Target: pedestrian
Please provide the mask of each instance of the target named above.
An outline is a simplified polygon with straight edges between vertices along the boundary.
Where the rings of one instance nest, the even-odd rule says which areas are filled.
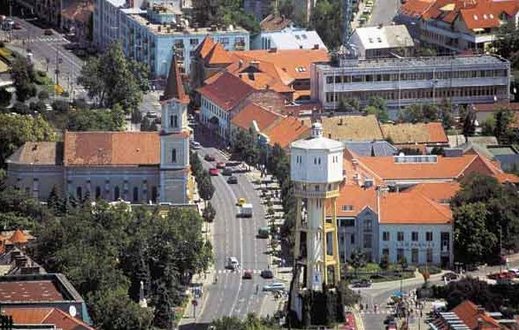
[[[259,290],[259,286],[257,283],[256,288],[256,294],[258,294]]]

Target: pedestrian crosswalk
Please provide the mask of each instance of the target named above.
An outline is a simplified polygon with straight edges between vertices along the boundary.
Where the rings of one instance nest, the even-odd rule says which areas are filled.
[[[241,275],[246,271],[248,271],[252,273],[253,274],[261,274],[261,271],[263,270],[255,269],[246,269],[240,270],[222,269],[218,269],[220,270],[215,270],[215,273],[220,274],[237,274]]]
[[[55,42],[65,42],[68,40],[63,37],[59,36],[46,36],[44,37],[39,37],[35,39],[38,41]]]
[[[387,310],[376,310],[378,311],[370,310],[363,310],[359,311],[359,313],[364,315],[375,314],[385,314],[385,315],[389,314],[393,314],[394,311],[389,309],[385,309]]]

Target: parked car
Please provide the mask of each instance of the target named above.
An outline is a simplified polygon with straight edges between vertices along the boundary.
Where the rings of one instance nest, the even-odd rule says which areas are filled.
[[[233,173],[232,169],[229,167],[225,167],[222,172],[222,175],[227,176],[231,176]]]
[[[263,286],[263,291],[270,292],[284,291],[285,289],[285,285],[282,283],[278,282],[274,282],[270,284],[268,284]]]
[[[519,268],[512,268],[507,270],[509,271],[507,272],[514,273],[517,278],[519,275]]]
[[[448,272],[442,276],[442,280],[445,281],[450,281],[457,280],[459,277],[459,275],[453,272]]]
[[[216,167],[216,168],[220,169],[224,169],[226,166],[225,162],[217,162]]]
[[[51,29],[45,29],[44,31],[44,35],[51,36],[49,35],[53,35],[53,33]]]
[[[239,268],[239,262],[237,258],[235,257],[228,257],[227,260],[226,264],[226,268],[229,269],[235,270],[235,269]]]
[[[233,176],[231,176],[227,179],[227,183],[230,184],[237,184],[238,182],[238,181],[237,177]]]
[[[355,288],[366,288],[371,287],[373,281],[365,279],[360,279],[362,280],[356,280],[352,281],[352,287]]]
[[[243,274],[242,278],[245,279],[252,279],[252,271],[248,270],[247,270],[243,272]]]
[[[505,271],[505,272],[489,274],[487,277],[491,279],[498,280],[512,279],[516,277],[515,273]]]
[[[192,140],[190,143],[191,148],[195,150],[201,149],[201,144],[199,142]]]
[[[272,279],[273,277],[273,272],[270,270],[263,270],[262,272],[261,270],[260,276],[265,279]]]
[[[206,154],[204,157],[204,160],[209,161],[215,161],[215,157],[214,156],[210,154]]]
[[[215,168],[211,168],[210,170],[209,168],[209,175],[212,176],[218,176],[220,172],[219,169]]]
[[[20,23],[16,22],[13,24],[13,28],[16,30],[19,30],[23,28],[21,26]]]

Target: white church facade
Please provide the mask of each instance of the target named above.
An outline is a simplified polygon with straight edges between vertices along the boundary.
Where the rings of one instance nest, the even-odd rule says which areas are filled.
[[[64,132],[63,142],[27,142],[8,158],[7,183],[24,191],[30,196],[45,201],[55,186],[62,194],[80,199],[89,198],[101,198],[108,201],[123,200],[136,204],[162,203],[187,204],[192,200],[192,179],[190,174],[189,153],[189,142],[191,130],[188,126],[187,111],[188,97],[185,92],[175,59],[173,59],[165,91],[161,99],[162,115],[162,123],[160,132],[110,132],[106,131],[86,132]]]

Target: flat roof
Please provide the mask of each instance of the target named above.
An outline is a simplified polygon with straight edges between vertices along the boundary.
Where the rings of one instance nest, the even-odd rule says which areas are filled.
[[[178,31],[174,28],[171,28],[169,32],[168,31],[169,24],[163,25],[164,24],[153,23],[147,18],[142,15],[138,14],[128,14],[128,17],[132,19],[137,23],[147,28],[151,32],[155,34],[164,35],[183,35],[187,33],[193,35],[204,35],[218,33],[224,34],[241,33],[249,33],[246,30],[238,26],[228,27],[226,31],[219,29],[215,31],[211,31],[211,27],[201,27],[196,29],[192,27],[182,28],[182,31]],[[162,29],[159,33],[159,26]]]
[[[443,66],[458,69],[463,66],[481,66],[480,69],[485,69],[484,65],[492,65],[508,63],[508,61],[498,56],[490,55],[460,56],[445,56],[423,57],[388,58],[374,59],[344,60],[342,66],[334,67],[336,69],[344,69],[353,67],[362,68],[367,68],[371,69],[376,68],[387,68],[396,67],[401,68],[403,67],[408,68],[433,67]],[[318,64],[317,66],[323,69],[330,69],[333,67],[328,64]]]

